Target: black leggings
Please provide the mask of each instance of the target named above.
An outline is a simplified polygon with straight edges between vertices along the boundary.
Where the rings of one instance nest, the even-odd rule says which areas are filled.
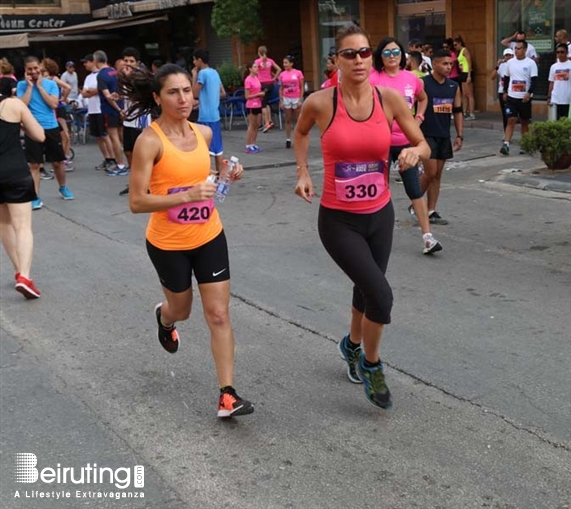
[[[418,168],[418,166],[414,166],[400,173],[406,193],[410,200],[422,198],[423,194],[421,189]],[[399,155],[403,149],[411,147],[411,144],[399,146],[390,146],[390,164],[398,160]]]
[[[318,230],[323,245],[332,258],[354,283],[352,304],[355,309],[364,314],[366,318],[375,323],[386,324],[390,323],[393,300],[392,290],[385,276],[392,245],[394,222],[394,209],[391,201],[383,209],[371,214],[359,214],[319,207]]]

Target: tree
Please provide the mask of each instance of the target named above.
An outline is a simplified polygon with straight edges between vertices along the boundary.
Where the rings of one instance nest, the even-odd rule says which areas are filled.
[[[240,42],[247,45],[263,35],[262,25],[259,10],[259,0],[215,0],[212,12],[212,17],[211,21],[214,29],[219,37],[237,37]],[[238,53],[240,59],[240,50]]]

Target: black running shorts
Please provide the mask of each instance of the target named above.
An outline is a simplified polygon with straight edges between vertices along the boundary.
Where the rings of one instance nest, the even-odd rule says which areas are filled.
[[[227,243],[224,230],[219,235],[209,242],[195,249],[182,251],[170,251],[159,249],[146,240],[148,254],[156,270],[163,287],[175,293],[183,292],[191,288],[193,272],[198,284],[220,282],[230,280],[230,272]]]

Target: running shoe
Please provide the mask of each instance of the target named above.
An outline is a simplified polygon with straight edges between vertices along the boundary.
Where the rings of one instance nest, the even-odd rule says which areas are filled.
[[[432,234],[424,234],[423,237],[423,254],[430,255],[434,253],[442,250],[442,245],[434,238]]]
[[[16,278],[15,290],[22,294],[26,299],[36,299],[40,297],[41,293],[35,286],[33,281],[18,274]]]
[[[60,186],[59,191],[60,196],[65,200],[74,200],[75,198],[72,192],[65,186]]]
[[[287,139],[286,142],[286,148],[291,148],[291,140]]]
[[[386,382],[381,361],[377,366],[371,367],[365,367],[365,355],[362,354],[357,364],[358,372],[361,379],[363,381],[365,394],[369,402],[374,406],[386,409],[392,407],[391,394]]]
[[[129,194],[129,186],[126,187],[126,188],[119,192],[120,197],[121,196]]]
[[[121,168],[117,166],[115,170],[107,172],[107,176],[124,176],[129,174],[129,169],[126,167]]]
[[[438,212],[434,211],[429,215],[429,220],[430,224],[445,225],[449,224],[448,220],[445,219],[440,216]]]
[[[218,413],[218,417],[225,418],[250,414],[254,412],[254,406],[248,401],[243,399],[238,395],[233,387],[229,386],[222,389],[219,400]]]
[[[43,203],[40,197],[38,195],[37,199],[36,199],[31,202],[32,204],[32,210],[38,210],[42,208],[43,207]]]
[[[54,175],[51,174],[46,171],[44,167],[41,167],[40,170],[40,179],[43,180],[50,180],[54,179]]]
[[[409,205],[408,207],[408,211],[411,216],[416,217],[416,216],[413,205]]]
[[[274,128],[274,123],[271,121],[264,126],[263,131],[265,133],[269,131],[273,126]]]
[[[469,114],[465,116],[465,120],[475,120],[476,118],[475,114]]]
[[[179,342],[179,338],[178,333],[174,324],[169,328],[164,327],[161,321],[161,311],[162,303],[160,303],[155,306],[155,313],[157,321],[158,327],[158,338],[160,342],[164,349],[173,354],[178,350]]]
[[[258,145],[253,145],[252,147],[254,151],[254,153],[258,153],[262,152],[262,149],[257,146]]]
[[[397,183],[402,184],[403,182],[402,177],[400,176],[396,176],[394,180],[396,184]]]
[[[103,162],[95,167],[95,169],[99,171],[108,169],[115,166],[115,163],[111,162],[112,161],[103,160]]]
[[[356,365],[362,353],[362,349],[360,345],[353,349],[349,347],[349,334],[346,334],[338,344],[338,349],[341,357],[347,364],[347,376],[352,383],[359,384],[363,383],[359,377],[357,372]]]
[[[245,149],[245,153],[248,154],[253,154],[257,152],[253,149],[253,146],[247,146]]]
[[[507,143],[503,143],[503,144],[500,150],[500,154],[508,156],[509,154],[509,146]]]

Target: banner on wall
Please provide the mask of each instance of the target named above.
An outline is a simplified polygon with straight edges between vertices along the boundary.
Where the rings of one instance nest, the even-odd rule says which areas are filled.
[[[554,4],[553,0],[524,0],[523,5],[523,14],[522,18],[524,22],[523,30],[526,32],[526,40],[532,43],[538,53],[552,52],[554,49]]]

